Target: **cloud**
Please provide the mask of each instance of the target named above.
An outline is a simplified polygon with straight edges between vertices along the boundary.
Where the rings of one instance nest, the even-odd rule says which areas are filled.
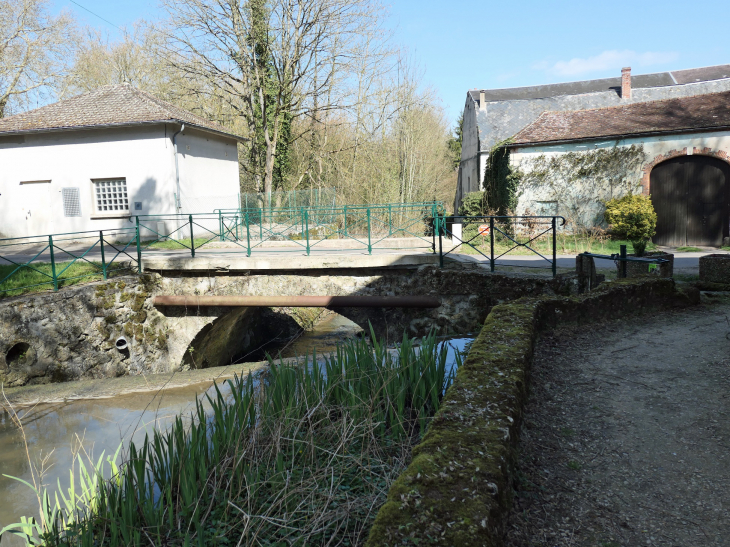
[[[568,61],[560,61],[552,63],[543,60],[532,67],[539,70],[545,70],[552,73],[565,76],[571,76],[594,72],[610,70],[617,70],[624,66],[641,67],[663,64],[675,60],[679,55],[675,52],[647,52],[639,53],[629,50],[607,50],[595,56],[584,58],[574,58]]]

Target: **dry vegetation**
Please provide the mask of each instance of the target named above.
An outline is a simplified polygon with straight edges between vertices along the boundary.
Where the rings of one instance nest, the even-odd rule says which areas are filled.
[[[254,192],[334,187],[343,202],[356,203],[420,201],[438,199],[451,203],[455,184],[454,153],[449,147],[449,127],[437,96],[424,84],[420,67],[393,39],[386,27],[387,11],[379,3],[362,0],[248,0],[244,1],[163,0],[166,17],[160,21],[139,22],[118,41],[93,28],[78,29],[70,13],[52,16],[47,0],[0,0],[0,117],[48,102],[111,84],[128,83],[221,124],[249,139],[239,150],[242,191]]]

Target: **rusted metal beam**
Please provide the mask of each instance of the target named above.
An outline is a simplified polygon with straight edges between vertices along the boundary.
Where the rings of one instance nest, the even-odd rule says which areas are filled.
[[[153,302],[154,306],[183,306],[188,307],[211,306],[236,307],[323,307],[328,308],[351,307],[435,308],[441,305],[439,298],[428,296],[248,296],[230,295],[224,296],[202,295],[162,295],[154,297]]]

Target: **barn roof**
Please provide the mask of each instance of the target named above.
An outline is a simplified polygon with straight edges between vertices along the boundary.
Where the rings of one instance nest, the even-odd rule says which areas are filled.
[[[206,131],[224,135],[239,140],[243,139],[221,125],[203,118],[144,92],[128,84],[119,84],[100,87],[98,89],[26,112],[0,119],[0,136],[5,135],[67,130],[116,127],[160,123],[182,123]]]
[[[485,90],[485,104],[476,109],[476,119],[480,150],[487,151],[496,144],[513,136],[533,122],[545,111],[568,111],[592,109],[721,92],[730,91],[730,65],[722,65],[667,72],[631,76],[632,94],[630,99],[623,99],[620,93],[621,77],[516,88]],[[480,90],[470,90],[467,99],[479,104]]]
[[[716,130],[730,127],[730,91],[717,93],[602,108],[572,111],[544,112],[531,124],[515,135],[513,145],[526,145],[543,143],[573,141],[596,138],[617,138],[634,135],[678,132]]]

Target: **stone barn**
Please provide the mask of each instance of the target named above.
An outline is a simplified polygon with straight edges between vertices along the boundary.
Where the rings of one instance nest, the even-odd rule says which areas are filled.
[[[631,68],[623,69],[621,77],[514,89],[469,91],[464,111],[462,156],[455,205],[456,211],[466,193],[487,190],[490,207],[519,214],[564,215],[573,229],[587,229],[603,225],[604,201],[630,193],[642,192],[651,195],[658,217],[656,244],[720,246],[730,234],[730,174],[728,160],[730,148],[730,64],[671,72],[631,76]]]

